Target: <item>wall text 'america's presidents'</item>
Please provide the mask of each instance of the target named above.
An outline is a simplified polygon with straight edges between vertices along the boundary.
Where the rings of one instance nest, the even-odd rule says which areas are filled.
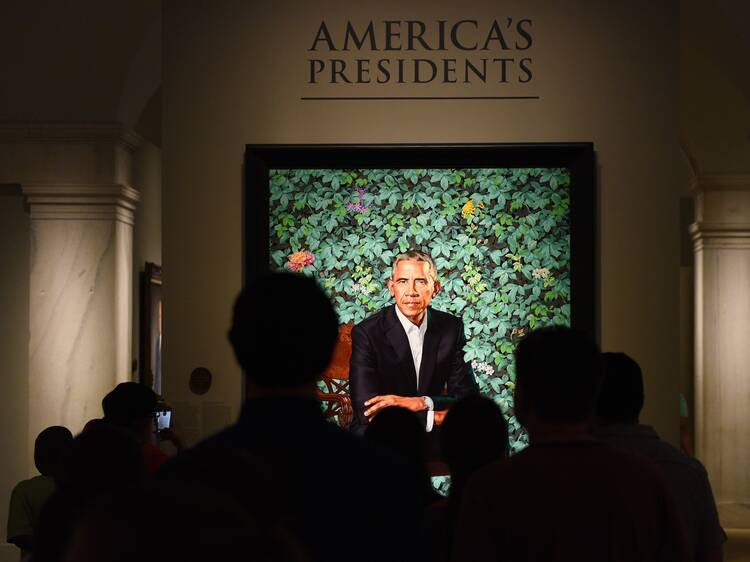
[[[325,21],[321,22],[308,51],[318,54],[326,51],[337,56],[308,58],[308,83],[356,84],[415,83],[423,84],[432,82],[449,83],[491,82],[498,83],[528,83],[533,79],[532,58],[524,52],[533,46],[532,22],[529,18],[515,19],[510,17],[503,21],[493,20],[490,24],[468,19],[451,22],[444,20],[426,22],[415,20],[396,20],[370,21],[358,27],[348,20],[344,29],[332,33]],[[448,51],[462,51],[466,56],[435,56]],[[368,57],[343,58],[352,51],[358,54],[371,53]],[[372,53],[389,53],[401,52],[403,56],[372,56]]]

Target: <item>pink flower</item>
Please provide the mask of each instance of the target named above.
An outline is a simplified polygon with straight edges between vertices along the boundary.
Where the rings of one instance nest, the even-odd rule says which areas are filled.
[[[294,272],[300,272],[304,267],[314,264],[315,259],[312,253],[305,251],[299,251],[291,254],[286,265],[286,268]]]
[[[365,213],[368,209],[368,208],[360,203],[350,203],[346,205],[347,210],[354,214],[361,214]]]

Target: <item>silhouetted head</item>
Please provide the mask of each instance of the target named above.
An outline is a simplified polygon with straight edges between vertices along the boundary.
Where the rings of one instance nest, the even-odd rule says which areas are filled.
[[[426,463],[427,453],[427,438],[423,423],[415,412],[399,407],[389,406],[379,411],[368,425],[364,434],[365,439],[395,453],[407,461],[412,470],[417,482],[421,483],[421,488],[418,492],[425,506],[439,498],[432,487]]]
[[[34,459],[37,470],[43,475],[57,477],[59,476],[62,465],[66,460],[71,448],[73,440],[72,433],[66,427],[60,426],[52,426],[43,430],[36,438],[34,448]]]
[[[156,393],[150,388],[142,384],[133,382],[125,382],[119,384],[108,394],[103,398],[102,405],[105,421],[111,424],[132,430],[141,442],[147,442],[154,429],[154,415],[158,400]]]
[[[101,418],[95,418],[88,421],[83,427],[82,432],[86,432],[91,430],[102,426],[108,424],[105,420]]]
[[[422,467],[426,457],[426,439],[424,426],[417,415],[411,411],[400,407],[390,406],[380,410],[365,429],[365,438],[397,453],[414,464]]]
[[[598,425],[622,424],[636,423],[644,403],[644,391],[642,373],[640,367],[636,361],[624,353],[602,353],[602,360],[603,378],[597,402],[596,411]]]
[[[313,279],[295,273],[271,273],[249,284],[239,295],[234,306],[233,321],[228,335],[238,361],[248,379],[259,386],[280,388],[298,386],[313,383],[329,364],[338,335],[338,319],[329,299]]]
[[[440,442],[443,455],[450,468],[452,476],[465,477],[485,465],[508,456],[508,440],[507,423],[498,405],[491,399],[478,395],[470,395],[457,401],[448,412],[440,429]]]
[[[94,497],[106,491],[137,483],[143,480],[145,473],[142,444],[137,440],[131,431],[113,425],[101,425],[78,435],[73,439],[71,449],[61,479],[61,489],[81,501]]]
[[[516,367],[516,378],[515,407],[517,418],[526,426],[531,415],[542,421],[556,423],[584,422],[591,418],[601,378],[601,360],[599,351],[592,339],[582,332],[561,326],[534,330],[518,343],[515,355]]]

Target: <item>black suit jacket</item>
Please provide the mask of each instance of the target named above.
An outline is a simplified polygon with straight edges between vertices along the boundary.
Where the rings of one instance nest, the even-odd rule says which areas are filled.
[[[382,309],[352,328],[352,350],[349,375],[350,391],[354,416],[350,429],[361,434],[367,426],[364,402],[373,396],[391,394],[408,397],[417,396],[429,396],[434,402],[436,410],[446,409],[456,399],[478,391],[471,367],[464,359],[465,336],[462,321],[451,314],[428,308],[427,329],[424,340],[418,386],[414,364],[407,336],[396,314],[395,304]]]

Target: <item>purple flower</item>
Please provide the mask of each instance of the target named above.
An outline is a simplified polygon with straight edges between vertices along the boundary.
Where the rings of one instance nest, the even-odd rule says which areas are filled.
[[[355,190],[358,195],[359,195],[360,201],[363,201],[363,199],[367,192],[365,189],[360,187]]]
[[[350,203],[346,205],[346,209],[352,213],[355,214],[362,214],[364,213],[369,209],[360,203]]]

